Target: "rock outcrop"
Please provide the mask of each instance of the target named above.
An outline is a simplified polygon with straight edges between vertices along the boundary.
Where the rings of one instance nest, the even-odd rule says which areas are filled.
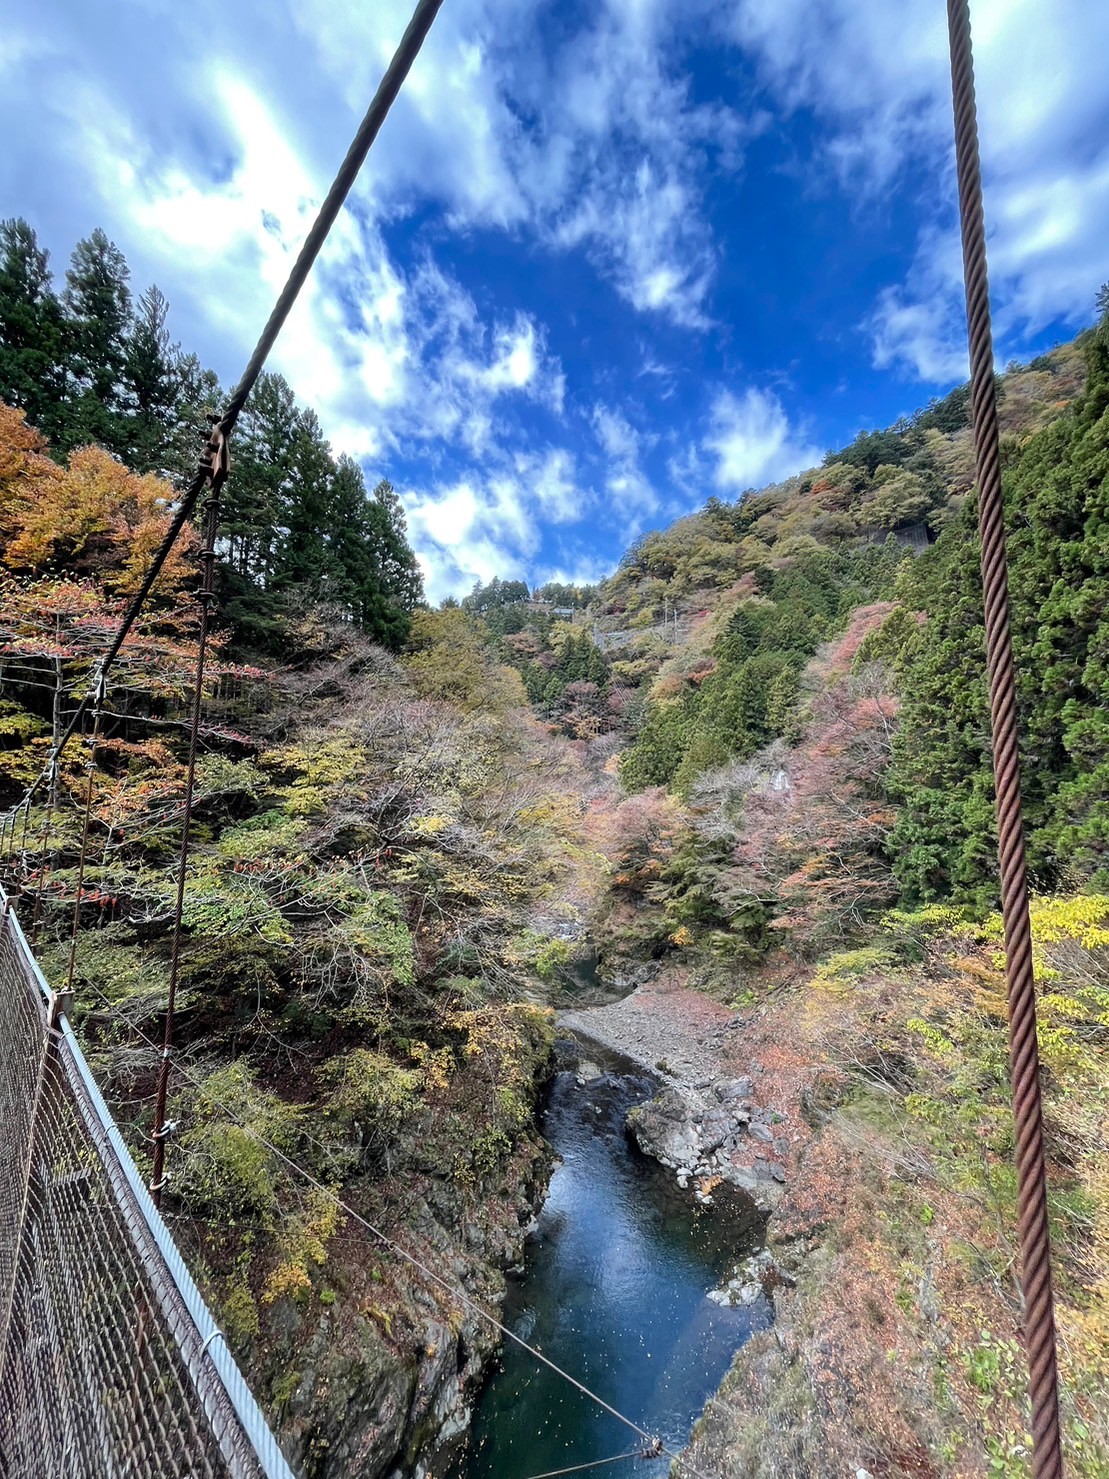
[[[774,1210],[783,1193],[787,1177],[784,1161],[789,1145],[782,1131],[787,1119],[777,1110],[755,1102],[751,1077],[743,1077],[706,1087],[668,1085],[656,1097],[628,1112],[628,1128],[640,1150],[674,1171],[682,1188],[692,1185],[695,1198],[704,1205],[712,1204],[714,1189],[724,1183],[750,1197],[759,1211],[768,1214]]]

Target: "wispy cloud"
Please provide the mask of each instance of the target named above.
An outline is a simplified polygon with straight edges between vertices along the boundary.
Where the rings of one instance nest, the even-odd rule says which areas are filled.
[[[791,425],[783,406],[774,394],[751,388],[739,396],[724,390],[717,396],[711,410],[711,427],[703,442],[704,449],[715,459],[714,481],[718,488],[735,492],[780,479],[819,462],[822,453]]]
[[[891,6],[883,0],[744,0],[728,13],[731,34],[758,59],[766,82],[790,110],[808,110],[821,120],[816,159],[869,210],[876,210],[893,191],[916,198],[924,220],[911,271],[882,289],[866,323],[878,367],[897,367],[926,382],[947,382],[965,373],[960,265],[952,165],[952,127],[946,29],[942,8],[923,0]],[[1060,319],[1077,324],[1089,317],[1095,289],[1106,275],[1104,243],[1109,235],[1109,96],[1103,62],[1109,43],[1109,7],[1076,3],[1063,21],[1055,0],[996,0],[975,7],[975,60],[993,293],[1002,352]]]

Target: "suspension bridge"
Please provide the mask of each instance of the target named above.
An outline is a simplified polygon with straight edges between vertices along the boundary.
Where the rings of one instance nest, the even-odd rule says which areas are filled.
[[[285,1458],[159,1213],[168,1142],[167,1097],[173,1062],[175,1000],[208,625],[215,601],[213,584],[220,492],[230,470],[229,442],[238,418],[443,1],[421,0],[322,205],[241,379],[219,417],[160,548],[40,774],[0,825],[0,849],[27,860],[15,841],[20,824],[25,838],[35,796],[45,794],[45,835],[49,834],[60,760],[71,738],[82,733],[94,751],[108,675],[182,529],[202,507],[201,613],[169,984],[158,1072],[149,1184],[145,1184],[87,1064],[67,1016],[73,988],[73,951],[66,982],[52,987],[39,967],[8,892],[0,888],[0,1413],[0,1475],[4,1479],[193,1476],[293,1476]],[[1022,830],[993,364],[968,2],[948,0],[957,161],[962,222],[991,698],[1019,1186],[1019,1223],[1036,1479],[1061,1479],[1062,1467],[1034,990]],[[395,1252],[550,1368],[552,1363],[406,1251],[391,1243]],[[551,1369],[634,1431],[643,1445],[624,1458],[669,1454],[662,1444],[564,1371]],[[91,771],[77,878],[73,933],[76,938],[91,814]],[[45,861],[35,888],[22,888],[39,918]],[[341,1201],[343,1210],[381,1242],[387,1237]]]

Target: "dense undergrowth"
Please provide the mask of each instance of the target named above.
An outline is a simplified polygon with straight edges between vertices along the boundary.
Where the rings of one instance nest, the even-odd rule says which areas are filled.
[[[402,1262],[337,1205],[336,1197],[454,1283],[496,1303],[546,1171],[533,1108],[554,1033],[544,983],[574,946],[601,867],[581,838],[582,786],[577,756],[530,717],[518,676],[459,633],[450,613],[417,612],[409,652],[398,659],[374,645],[342,609],[313,606],[286,615],[291,660],[277,669],[231,660],[228,634],[217,635],[204,704],[176,1019],[166,1213],[241,1357],[307,1474],[377,1470],[436,1433],[426,1407],[455,1370],[415,1385],[433,1347],[474,1381],[493,1339],[452,1296]],[[152,1095],[166,1001],[185,774],[188,692],[197,643],[189,543],[163,574],[150,609],[110,677],[99,732],[67,750],[51,806],[42,792],[3,862],[49,977],[66,979],[75,904],[75,1018],[94,1067],[143,1167],[149,1166]],[[39,771],[168,519],[169,488],[89,448],[56,465],[18,414],[3,408],[0,423],[0,598],[4,699],[0,779],[11,801]],[[85,802],[91,784],[91,832],[79,901],[78,867]]]

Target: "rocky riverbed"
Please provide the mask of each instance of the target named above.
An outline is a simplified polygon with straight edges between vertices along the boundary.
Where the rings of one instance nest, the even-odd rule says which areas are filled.
[[[716,1189],[724,1184],[750,1196],[761,1213],[773,1213],[784,1193],[795,1148],[805,1138],[796,1113],[760,1060],[744,1061],[744,1016],[683,985],[661,982],[642,985],[618,1003],[562,1014],[559,1030],[622,1055],[656,1075],[661,1084],[659,1094],[630,1113],[627,1124],[640,1149],[674,1171],[680,1186],[691,1188],[696,1199],[709,1205]]]

